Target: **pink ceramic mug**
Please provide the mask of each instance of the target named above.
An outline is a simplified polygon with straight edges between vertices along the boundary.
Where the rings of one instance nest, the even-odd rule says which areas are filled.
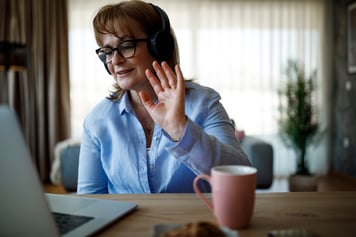
[[[212,168],[211,172],[211,176],[204,174],[197,176],[194,181],[194,189],[196,193],[205,203],[211,210],[217,218],[219,225],[228,227],[232,229],[239,229],[246,228],[250,223],[253,212],[255,199],[256,177],[257,169],[249,166],[228,165],[224,166],[217,166]],[[201,193],[198,186],[198,180],[203,179],[210,183],[212,190],[212,203]]]

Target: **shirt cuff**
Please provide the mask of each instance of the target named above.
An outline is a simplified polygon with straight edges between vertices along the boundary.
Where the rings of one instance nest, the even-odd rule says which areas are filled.
[[[192,150],[195,144],[202,132],[202,128],[196,124],[191,120],[187,117],[187,121],[183,135],[180,140],[179,142],[175,143],[175,145],[167,148],[171,154],[175,156],[175,157],[179,157],[180,159],[184,160],[184,156]],[[169,138],[169,134],[167,137]]]

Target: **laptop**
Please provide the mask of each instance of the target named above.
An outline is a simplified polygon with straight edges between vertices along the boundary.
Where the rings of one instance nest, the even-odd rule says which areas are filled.
[[[0,105],[0,188],[1,192],[0,197],[0,236],[86,236],[91,235],[102,229],[114,221],[125,216],[136,208],[137,204],[133,202],[108,200],[93,198],[88,198],[72,195],[60,195],[43,193],[42,186],[29,151],[26,144],[14,111],[7,106]],[[67,222],[72,226],[73,230],[65,229],[59,229],[56,220],[75,216],[75,221],[71,220]]]

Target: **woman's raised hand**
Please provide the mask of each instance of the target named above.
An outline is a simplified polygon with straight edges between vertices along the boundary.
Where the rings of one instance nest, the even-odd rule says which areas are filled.
[[[183,134],[186,122],[185,109],[185,85],[184,78],[179,65],[175,65],[175,74],[165,61],[161,65],[154,60],[153,65],[156,75],[151,70],[147,69],[145,72],[147,77],[157,96],[157,104],[143,90],[139,94],[143,104],[154,121],[162,128],[174,139],[180,139]]]

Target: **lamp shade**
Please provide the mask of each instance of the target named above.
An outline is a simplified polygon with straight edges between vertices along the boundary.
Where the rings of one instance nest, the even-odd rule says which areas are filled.
[[[21,71],[26,69],[27,65],[28,50],[26,45],[22,44],[8,42],[4,41],[0,41],[0,71]]]

